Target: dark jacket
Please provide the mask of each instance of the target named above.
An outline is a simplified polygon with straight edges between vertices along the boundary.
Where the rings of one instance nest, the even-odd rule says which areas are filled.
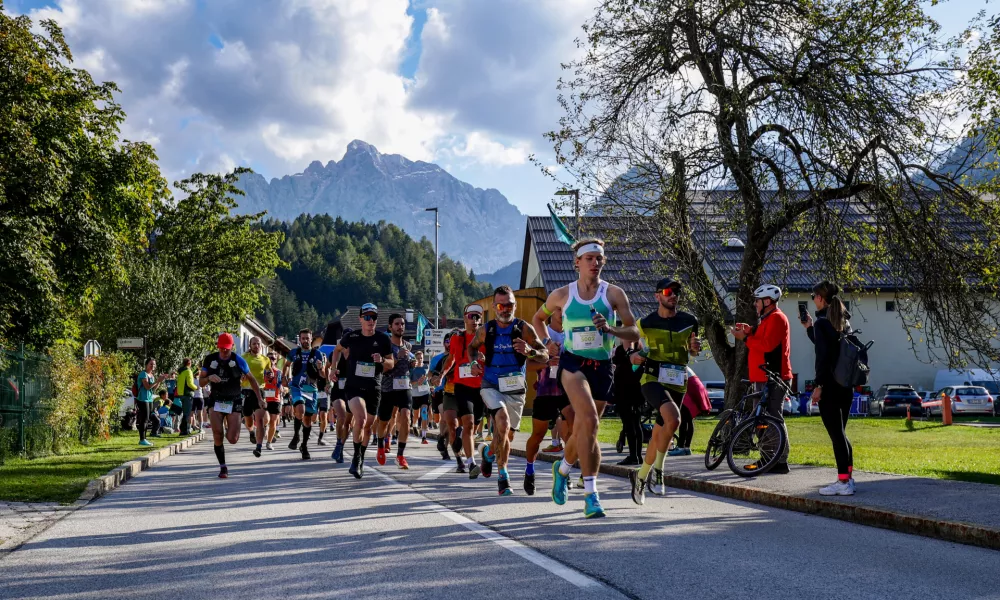
[[[642,397],[640,380],[642,375],[642,370],[633,371],[630,356],[639,350],[626,351],[623,345],[617,345],[611,358],[614,366],[614,396],[617,402],[641,402]]]
[[[809,338],[815,344],[815,384],[819,386],[835,385],[834,373],[839,357],[841,335],[827,318],[827,308],[815,313],[816,318],[813,325],[806,330]],[[850,315],[845,315],[848,319]]]

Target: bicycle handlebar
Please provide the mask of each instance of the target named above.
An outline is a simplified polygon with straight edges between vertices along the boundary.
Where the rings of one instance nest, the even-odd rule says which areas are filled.
[[[766,365],[759,365],[759,369],[764,372],[768,380],[782,387],[786,391],[787,395],[794,395],[789,386],[785,384],[785,383],[779,374],[767,368]]]

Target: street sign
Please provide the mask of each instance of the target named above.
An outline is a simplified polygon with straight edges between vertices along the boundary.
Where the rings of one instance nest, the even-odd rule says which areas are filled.
[[[117,346],[119,349],[138,350],[142,350],[144,347],[144,338],[117,338]]]
[[[101,350],[100,344],[95,340],[89,340],[84,347],[84,357],[96,356],[100,354]]]

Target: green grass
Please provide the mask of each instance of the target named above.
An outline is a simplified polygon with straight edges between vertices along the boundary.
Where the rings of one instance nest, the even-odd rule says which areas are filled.
[[[59,502],[65,504],[75,501],[83,491],[89,481],[127,462],[182,439],[180,435],[164,435],[159,438],[149,438],[154,447],[138,447],[138,432],[132,431],[115,436],[106,442],[73,448],[61,454],[32,459],[10,459],[0,466],[0,500],[28,502]]]
[[[957,426],[945,427],[935,421],[913,421],[908,424],[904,418],[851,418],[846,429],[853,446],[855,467],[860,470],[911,475],[1000,485],[1000,430]],[[792,447],[788,462],[795,464],[835,467],[835,463],[828,435],[819,417],[795,417],[786,418]],[[717,422],[715,417],[696,418],[692,451],[704,454],[708,439]],[[601,424],[599,439],[604,444],[616,444],[622,423],[616,418],[604,418]],[[1000,418],[981,418],[961,417],[955,422],[1000,422]],[[531,420],[522,421],[522,430],[530,431]]]

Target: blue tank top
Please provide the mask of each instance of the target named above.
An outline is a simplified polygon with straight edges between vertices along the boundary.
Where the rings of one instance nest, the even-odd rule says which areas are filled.
[[[525,375],[525,367],[518,364],[518,357],[512,343],[512,336],[514,324],[513,322],[505,328],[500,327],[499,323],[496,323],[496,333],[492,357],[490,363],[484,367],[483,382],[486,387],[499,388],[499,377],[515,374]]]

